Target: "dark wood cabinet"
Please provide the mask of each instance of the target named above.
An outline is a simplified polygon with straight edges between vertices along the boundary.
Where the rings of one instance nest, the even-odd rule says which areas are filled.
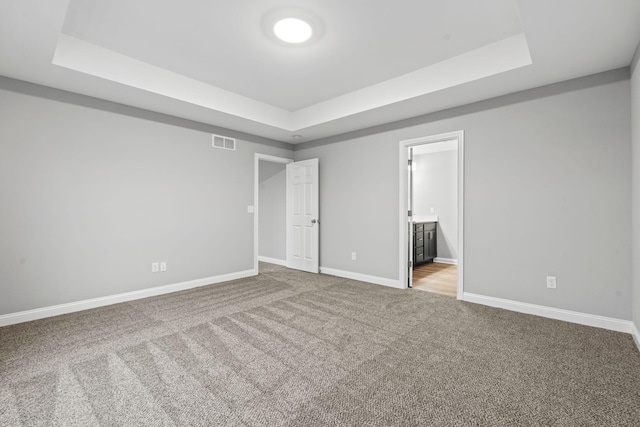
[[[433,261],[437,256],[437,238],[436,234],[437,226],[437,222],[422,222],[413,224],[414,230],[414,247],[413,260],[414,266]]]

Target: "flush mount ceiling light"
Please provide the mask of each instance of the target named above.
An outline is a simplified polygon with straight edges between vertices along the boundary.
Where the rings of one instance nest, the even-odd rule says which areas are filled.
[[[276,37],[285,42],[295,44],[302,43],[310,39],[313,34],[313,30],[310,24],[301,19],[295,18],[284,18],[275,23],[273,30]]]
[[[264,34],[273,41],[279,44],[289,46],[306,46],[318,40],[321,35],[323,28],[319,19],[313,14],[305,10],[294,8],[283,8],[273,10],[266,14],[262,21],[262,26]]]

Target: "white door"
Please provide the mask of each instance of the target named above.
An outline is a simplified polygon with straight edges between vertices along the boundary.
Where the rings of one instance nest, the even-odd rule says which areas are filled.
[[[286,267],[302,270],[314,273],[319,273],[319,205],[318,158],[302,161],[289,163],[286,167],[287,179],[287,226],[286,230],[287,240],[287,254]]]

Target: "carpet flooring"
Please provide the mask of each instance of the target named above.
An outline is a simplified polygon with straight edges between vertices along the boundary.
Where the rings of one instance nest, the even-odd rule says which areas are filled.
[[[629,335],[461,302],[435,294],[411,290],[403,291],[325,275],[312,275],[262,263],[259,276],[136,301],[0,328],[0,426],[172,426],[176,425],[277,426],[640,426],[640,354]]]

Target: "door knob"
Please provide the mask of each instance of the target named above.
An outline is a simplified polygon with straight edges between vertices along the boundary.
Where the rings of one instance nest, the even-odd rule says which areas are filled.
[[[311,222],[312,224],[316,224],[317,222],[319,225],[319,221],[315,219],[312,219]]]

